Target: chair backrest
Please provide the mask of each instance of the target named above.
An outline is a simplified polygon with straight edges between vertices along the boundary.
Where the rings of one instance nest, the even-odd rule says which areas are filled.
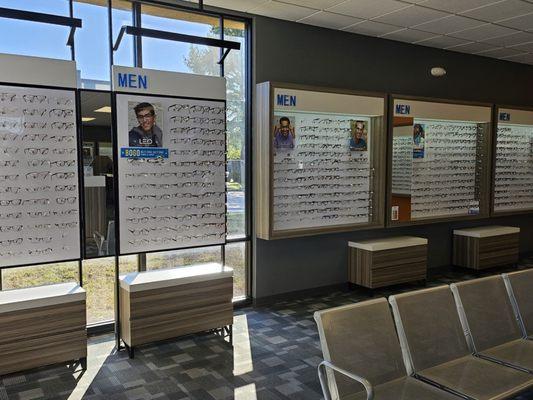
[[[530,269],[506,274],[503,275],[509,294],[512,294],[517,309],[515,310],[519,315],[524,330],[523,334],[530,337],[533,336],[533,269]]]
[[[519,325],[515,318],[513,309],[502,277],[498,275],[454,284],[450,285],[460,314],[463,329],[468,336],[470,346],[472,351],[479,352],[518,339],[522,337]]]
[[[448,286],[441,286],[436,288],[426,289],[392,296],[388,297],[391,304],[408,373],[411,374],[471,354],[462,329],[453,296]]]
[[[113,221],[109,221],[108,223],[107,238],[107,255],[110,255],[115,254],[115,222]]]
[[[372,300],[315,312],[314,317],[317,322],[324,359],[348,371],[365,378],[375,385],[390,381],[405,376],[406,372],[399,344],[389,306],[385,298]],[[328,370],[328,383],[333,398],[340,398],[364,391],[363,386],[339,374]]]

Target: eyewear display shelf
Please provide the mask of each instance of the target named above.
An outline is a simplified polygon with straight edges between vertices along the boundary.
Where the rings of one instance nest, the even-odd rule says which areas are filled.
[[[533,212],[533,109],[500,106],[496,108],[496,139],[494,145],[494,187],[492,207],[493,215],[507,215]]]
[[[281,83],[266,82],[257,85],[256,136],[255,193],[257,218],[256,233],[259,238],[266,240],[326,233],[383,227],[385,168],[385,133],[384,120],[386,101],[382,95]]]
[[[65,261],[79,261],[81,257],[78,133],[76,123],[76,70],[74,62],[0,54],[0,72],[8,82],[0,84],[0,267],[11,267]],[[41,86],[32,86],[34,81],[39,81]],[[26,79],[29,83],[21,84]]]
[[[120,312],[121,338],[126,345],[130,355],[133,359],[135,346],[198,332],[210,330],[221,332],[223,336],[229,335],[231,340],[233,320],[233,270],[216,263],[211,263],[186,267],[129,274],[120,277]]]
[[[120,255],[224,244],[226,239],[226,137],[225,124],[226,108],[224,79],[217,77],[203,77],[187,74],[166,73],[159,71],[132,69],[148,75],[150,82],[171,82],[162,94],[136,94],[117,92],[115,96],[117,120],[118,197],[119,201]],[[180,89],[180,83],[186,80],[199,83],[205,90],[189,94],[186,89]],[[153,135],[138,140],[135,136],[151,117]],[[141,110],[142,119],[134,108],[143,104],[152,106]],[[139,140],[154,140],[150,146],[142,147]],[[190,83],[183,83],[182,87],[195,86]],[[210,78],[215,84],[209,89]],[[210,97],[210,91],[216,93]]]
[[[388,221],[389,226],[442,222],[458,219],[474,219],[488,216],[490,212],[490,190],[491,106],[486,104],[456,103],[445,100],[400,96],[392,96],[390,106],[392,111],[389,122],[390,136],[390,169]]]

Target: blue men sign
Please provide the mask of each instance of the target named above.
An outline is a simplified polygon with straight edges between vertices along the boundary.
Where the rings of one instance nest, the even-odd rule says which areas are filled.
[[[280,106],[296,106],[296,96],[291,96],[283,94],[278,94],[277,97],[277,105]]]
[[[504,112],[500,112],[499,116],[499,120],[502,121],[510,121],[511,119],[511,114],[509,113]]]
[[[127,73],[118,73],[118,86],[121,87],[129,88],[148,89],[148,79],[147,75],[142,75]]]
[[[410,113],[410,105],[400,104],[396,104],[395,107],[395,113],[398,114],[409,115]]]

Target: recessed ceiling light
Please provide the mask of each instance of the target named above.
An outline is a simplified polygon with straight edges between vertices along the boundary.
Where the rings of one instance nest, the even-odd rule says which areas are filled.
[[[447,71],[442,67],[432,67],[430,73],[431,71],[431,75],[435,77],[441,77],[445,75],[446,75]]]
[[[110,106],[104,106],[102,107],[93,111],[97,112],[106,113],[111,113],[112,111]]]
[[[97,118],[91,117],[82,117],[82,122],[87,122],[95,120]]]

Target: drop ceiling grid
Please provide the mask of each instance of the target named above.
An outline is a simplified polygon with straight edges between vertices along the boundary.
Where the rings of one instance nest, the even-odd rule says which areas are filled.
[[[251,0],[204,0],[205,4],[313,25],[410,43],[519,62],[533,65],[533,0]]]

